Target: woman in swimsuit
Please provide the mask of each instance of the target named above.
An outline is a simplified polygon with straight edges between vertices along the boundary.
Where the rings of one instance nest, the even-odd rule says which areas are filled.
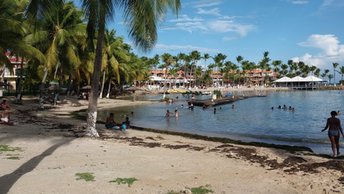
[[[331,117],[327,119],[327,122],[325,127],[322,131],[322,132],[328,129],[328,135],[331,142],[331,145],[333,153],[333,157],[335,157],[340,154],[339,149],[339,142],[340,132],[342,135],[344,139],[344,135],[342,129],[341,124],[339,119],[334,116],[338,115],[336,111],[333,111],[329,114],[331,114]]]

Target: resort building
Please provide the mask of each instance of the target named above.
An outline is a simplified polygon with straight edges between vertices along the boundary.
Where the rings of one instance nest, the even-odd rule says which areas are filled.
[[[268,82],[266,81],[271,81],[276,80],[278,74],[275,72],[274,72],[271,70],[253,69],[254,70],[249,70],[245,71],[244,77],[246,78],[249,84],[254,85],[263,85]]]
[[[11,55],[11,53],[10,52],[6,52],[6,56],[9,58],[11,65],[11,66],[2,65],[2,68],[0,68],[0,87],[3,89],[16,89],[16,82],[20,75],[20,70],[21,70],[20,66],[26,64],[26,62],[23,58],[19,57],[14,56],[16,55]]]
[[[173,72],[171,70],[161,69],[151,71],[150,81],[150,85],[162,84],[182,86],[187,85],[194,82],[195,78],[193,72],[189,72],[185,74],[185,72],[181,70]],[[242,75],[246,82],[250,85],[263,85],[276,79],[278,74],[270,70],[254,69],[252,70],[248,70]],[[211,77],[213,81],[213,85],[218,86],[222,86],[225,84],[230,84],[233,80],[224,79],[224,73],[217,71],[212,71]]]
[[[298,76],[292,78],[286,77],[286,76],[274,81],[277,87],[288,87],[290,88],[303,90],[310,89],[317,89],[321,86],[320,85],[325,81],[321,79],[312,75],[310,76],[308,76],[305,78]]]

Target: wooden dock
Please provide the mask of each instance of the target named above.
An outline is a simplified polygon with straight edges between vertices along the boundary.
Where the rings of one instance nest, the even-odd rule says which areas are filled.
[[[195,106],[207,107],[212,106],[216,106],[225,104],[229,104],[239,100],[241,100],[254,97],[266,97],[266,95],[252,95],[250,96],[236,96],[226,97],[218,99],[213,100],[211,99],[207,99],[199,100],[195,99],[193,100],[189,100],[187,101],[189,105],[193,104]]]

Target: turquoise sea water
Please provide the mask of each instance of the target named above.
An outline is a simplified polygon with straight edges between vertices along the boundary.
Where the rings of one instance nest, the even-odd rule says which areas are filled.
[[[178,95],[179,99],[178,102],[172,104],[158,103],[147,105],[118,108],[100,113],[100,117],[105,118],[106,113],[114,112],[118,121],[123,121],[123,114],[128,114],[133,125],[166,130],[180,131],[184,132],[221,137],[228,137],[233,139],[292,145],[308,146],[318,153],[329,153],[330,149],[327,132],[320,132],[324,127],[326,123],[326,119],[330,116],[330,111],[334,110],[343,112],[337,117],[343,121],[344,116],[344,91],[293,91],[289,92],[276,92],[270,93],[267,97],[251,98],[235,102],[233,110],[232,104],[217,106],[215,115],[212,107],[204,110],[200,107],[195,107],[194,111],[187,109],[186,97]],[[172,117],[165,118],[166,109],[173,113],[177,107],[179,114],[179,118]],[[276,108],[280,105],[293,106],[295,111],[284,110]],[[162,95],[158,96],[145,96],[144,99],[161,99]],[[176,97],[174,94],[169,97]],[[129,113],[133,111],[133,116]],[[183,103],[184,108],[180,107]],[[273,111],[270,107],[274,107]]]

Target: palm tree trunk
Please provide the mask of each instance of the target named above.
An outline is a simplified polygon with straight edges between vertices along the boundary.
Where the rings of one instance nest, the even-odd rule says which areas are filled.
[[[24,59],[22,58],[21,57],[20,72],[20,76],[18,81],[17,96],[16,100],[17,102],[21,102],[22,96],[22,88],[23,72],[23,63]]]
[[[109,98],[110,97],[111,85],[111,78],[110,76],[109,81],[108,88],[106,98]]]
[[[54,74],[54,78],[52,79],[56,80],[57,72],[59,67],[59,63],[57,63],[56,66]]]
[[[99,98],[102,99],[103,93],[105,82],[105,69],[103,72],[102,84],[100,93]]]
[[[104,11],[100,11],[100,17],[99,22],[98,33],[96,49],[96,54],[93,72],[92,79],[90,96],[89,97],[89,101],[87,119],[87,123],[86,136],[96,137],[100,137],[96,129],[97,113],[97,103],[98,97],[99,83],[101,70],[102,58],[102,51],[104,38],[105,30],[105,15]]]
[[[48,72],[48,70],[46,66],[44,69],[44,74],[42,80],[43,85],[46,81],[47,76]]]

